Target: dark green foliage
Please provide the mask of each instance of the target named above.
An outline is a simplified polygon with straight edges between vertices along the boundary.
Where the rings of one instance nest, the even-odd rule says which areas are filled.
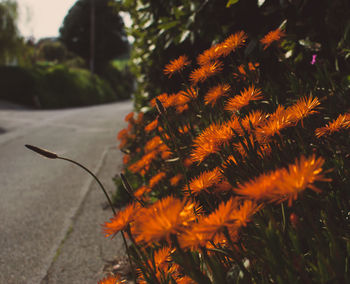
[[[125,188],[123,184],[122,180],[120,176],[114,176],[113,180],[116,186],[116,190],[113,194],[112,199],[113,204],[118,208],[123,207],[131,201],[132,201],[132,199],[130,195]],[[138,177],[134,175],[130,172],[126,170],[125,169],[124,176],[126,179],[132,190],[133,191],[134,191],[138,188],[139,182]]]
[[[70,69],[63,65],[56,65],[51,67],[42,69],[39,72],[41,76],[39,100],[43,107],[48,108],[59,108],[89,105],[114,101],[115,97],[113,92],[107,82],[95,75],[92,75],[89,71],[82,69]]]
[[[36,73],[29,69],[19,67],[9,66],[0,66],[0,98],[4,100],[15,102],[26,105],[35,105],[35,97],[38,93],[38,89],[39,79]]]
[[[68,56],[68,52],[66,48],[60,41],[47,39],[48,40],[43,40],[37,43],[38,51],[38,56],[40,60],[49,61],[55,61],[60,62],[64,61],[67,57]]]
[[[321,1],[312,0],[280,1],[270,0],[262,1],[260,6],[257,0],[233,1],[194,1],[176,0],[162,1],[146,0],[140,1],[128,0],[124,2],[134,22],[131,33],[135,38],[133,55],[134,65],[134,71],[139,77],[139,90],[136,95],[136,107],[142,107],[150,99],[162,92],[173,92],[181,88],[182,79],[174,77],[170,82],[162,75],[165,64],[183,54],[187,55],[195,62],[198,53],[239,30],[243,30],[248,34],[249,44],[243,56],[249,60],[257,60],[262,63],[264,76],[263,80],[270,82],[271,95],[277,99],[277,92],[286,94],[281,100],[287,99],[289,90],[285,89],[285,73],[281,73],[275,55],[275,50],[269,51],[262,55],[259,49],[259,40],[270,31],[275,29],[283,23],[286,32],[290,37],[284,44],[284,52],[290,51],[290,60],[294,65],[288,76],[305,79],[305,85],[300,86],[302,92],[310,91],[310,87],[327,84],[334,88],[334,80],[340,81],[345,80],[338,75],[348,73],[349,69],[350,25],[348,18],[350,11],[350,5],[347,0]],[[317,67],[309,65],[313,54],[317,54],[317,60],[322,62],[322,72],[327,76],[326,81],[319,77],[320,73],[314,72]]]
[[[73,68],[69,68],[63,65],[51,65],[32,68],[10,67],[0,67],[0,98],[11,101],[30,106],[45,108],[60,108],[89,105],[114,101],[116,100],[115,94],[107,82],[95,75],[91,75],[89,71],[83,69]]]
[[[116,95],[117,99],[120,100],[129,99],[134,90],[135,80],[134,76],[131,72],[126,60],[122,61],[116,60],[110,62],[104,69],[101,73],[101,77],[107,81],[110,85]]]
[[[117,14],[109,4],[110,0],[95,0],[95,67],[96,73],[101,73],[109,61],[128,52],[129,47],[126,35],[124,29],[124,24],[121,17]],[[63,25],[60,30],[60,38],[69,50],[77,54],[88,62],[90,58],[90,22],[91,0],[78,0],[70,10],[64,20]]]
[[[112,196],[112,202],[115,207],[119,208],[123,207],[130,202],[131,198],[124,188],[121,178],[116,176],[116,177],[113,178],[113,180],[116,186],[116,192],[115,190]]]

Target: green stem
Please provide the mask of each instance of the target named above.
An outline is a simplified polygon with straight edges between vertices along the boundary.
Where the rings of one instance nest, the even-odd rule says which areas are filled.
[[[208,277],[201,272],[196,266],[196,265],[193,260],[192,256],[186,256],[185,252],[183,251],[178,242],[176,235],[171,235],[171,240],[173,245],[176,249],[176,250],[180,255],[184,263],[184,269],[186,273],[187,273],[195,280],[199,283],[204,284],[210,284],[211,282]]]
[[[81,164],[73,160],[67,158],[61,157],[57,157],[57,159],[65,160],[74,164],[80,167],[86,171],[96,180],[106,197],[110,207],[113,212],[114,215],[116,215],[116,212],[114,208],[111,200],[104,187],[100,181],[96,176],[94,173],[93,173],[87,168]]]
[[[165,114],[161,117],[164,118],[164,121],[169,132],[171,139],[173,143],[174,148],[178,157],[179,157],[180,165],[181,170],[184,176],[188,191],[191,198],[194,203],[194,198],[190,189],[189,181],[187,175],[186,171],[184,167],[183,158],[181,154],[178,146],[176,142],[175,137],[172,131],[169,123]]]
[[[282,229],[283,227],[283,233],[285,230],[286,226],[286,222],[285,211],[283,203],[281,203],[281,207],[282,215],[283,226]]]
[[[81,164],[73,160],[67,158],[61,157],[56,157],[59,159],[65,160],[70,162],[82,168],[90,174],[96,180],[106,197],[108,201],[109,205],[112,210],[114,215],[116,215],[116,212],[114,208],[111,200],[104,187],[100,181],[96,176],[94,173],[93,173],[87,168]],[[135,282],[136,284],[136,274],[134,270],[128,248],[125,237],[125,236],[122,230],[121,233],[123,241],[123,242],[125,246],[128,257],[128,258]]]
[[[124,174],[120,173],[120,177],[121,177],[124,188],[128,195],[129,195],[131,199],[137,201],[143,207],[145,207],[145,205],[143,201],[135,197],[133,193],[134,191],[130,185],[127,179]]]
[[[122,230],[120,231],[121,233],[124,245],[125,246],[128,257],[129,262],[131,270],[132,270],[133,277],[135,284],[136,282],[136,273],[134,269],[129,251],[125,236],[123,231]]]
[[[231,238],[229,234],[228,228],[226,227],[225,226],[223,232],[228,242],[231,247],[232,251],[232,257],[243,272],[244,272],[245,276],[251,275],[250,274],[248,270],[247,270],[241,260],[236,257],[234,253],[235,249],[234,245]]]
[[[130,225],[129,225],[126,230],[131,241],[136,251],[136,252],[139,256],[144,262],[145,263],[145,267],[148,268],[149,271],[151,275],[150,275],[153,279],[154,283],[159,283],[154,270],[150,265],[146,256],[139,247],[136,243],[136,242],[133,236],[132,235],[130,228]]]

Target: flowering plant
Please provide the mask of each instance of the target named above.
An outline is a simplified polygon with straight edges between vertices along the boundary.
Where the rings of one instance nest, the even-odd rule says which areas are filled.
[[[191,63],[185,55],[172,60],[163,69],[170,80],[177,75],[183,78],[183,84],[171,94],[163,93],[150,101],[151,110],[146,113],[130,114],[125,118],[130,125],[118,134],[121,150],[125,153],[123,182],[132,201],[102,226],[107,237],[124,231],[130,240],[129,252],[137,269],[136,283],[346,283],[350,281],[349,259],[350,251],[350,186],[350,149],[349,132],[350,124],[349,101],[344,101],[344,92],[349,95],[349,88],[338,94],[318,87],[307,93],[296,91],[293,75],[288,60],[281,51],[281,41],[289,36],[282,29],[275,29],[260,40],[260,53],[270,52],[285,80],[284,90],[289,90],[288,94],[278,94],[263,74],[269,63],[246,59],[244,52],[250,37],[243,31],[239,31],[201,53],[197,58],[197,66],[190,71]],[[338,100],[344,102],[336,111],[330,106]],[[308,83],[300,82],[301,90]],[[128,180],[131,176],[133,181],[131,186]]]

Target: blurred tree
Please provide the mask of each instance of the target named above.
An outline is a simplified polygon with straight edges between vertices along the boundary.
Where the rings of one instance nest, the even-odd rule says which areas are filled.
[[[99,75],[106,67],[110,60],[123,55],[129,51],[129,46],[124,28],[124,24],[122,19],[110,4],[111,0],[78,0],[75,4],[69,11],[64,20],[60,32],[60,39],[66,46],[68,50],[73,52],[80,56],[88,62],[90,58],[91,16],[91,3],[93,3],[95,12],[94,16],[95,27],[94,46],[95,70]]]
[[[47,61],[54,61],[61,62],[67,58],[68,52],[66,48],[61,42],[56,39],[55,39],[48,38],[40,40],[37,44],[38,51],[38,55],[39,59]]]
[[[18,50],[22,44],[22,40],[19,35],[16,24],[17,18],[17,3],[13,0],[3,0],[0,4],[0,64],[5,65],[12,63],[17,59],[16,57]]]

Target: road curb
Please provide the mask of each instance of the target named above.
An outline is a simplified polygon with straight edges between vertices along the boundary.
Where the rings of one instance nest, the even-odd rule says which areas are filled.
[[[61,235],[49,254],[48,260],[50,260],[47,265],[43,270],[41,274],[36,281],[32,283],[47,283],[48,279],[49,272],[55,262],[57,258],[61,248],[63,247],[66,240],[68,238],[74,227],[77,217],[82,209],[85,200],[89,193],[93,187],[93,183],[96,182],[87,172],[87,180],[83,188],[80,192],[80,196],[79,201],[75,207],[73,207],[69,214],[67,214],[66,220],[64,225],[64,229],[61,231]],[[102,168],[107,157],[107,155],[110,150],[112,146],[107,146],[104,150],[98,163],[92,171],[97,175],[99,174]]]

